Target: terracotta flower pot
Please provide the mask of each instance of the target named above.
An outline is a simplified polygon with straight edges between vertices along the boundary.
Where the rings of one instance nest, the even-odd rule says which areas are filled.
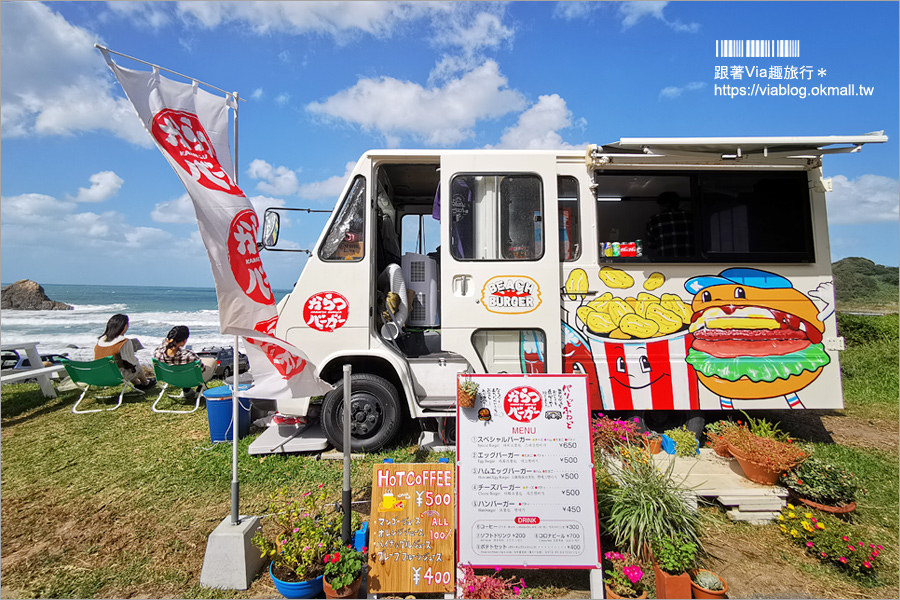
[[[697,585],[693,580],[691,581],[692,595],[693,599],[715,599],[724,598],[724,597],[728,590],[728,583],[716,573],[712,573],[719,578],[723,585],[723,590],[710,590]],[[707,571],[704,569],[699,569],[692,572],[692,574],[701,571]]]
[[[764,485],[775,485],[778,481],[783,471],[775,471],[751,461],[745,457],[735,456],[736,459],[744,472],[745,477],[754,482]]]
[[[333,599],[354,598],[358,598],[362,575],[360,574],[355,580],[348,585],[335,591],[328,582],[329,581],[323,579],[323,587],[326,598]]]
[[[853,511],[857,506],[856,501],[840,506],[835,506],[823,504],[800,497],[795,498],[800,502],[806,505],[816,509],[834,514],[845,514]]]
[[[644,438],[644,445],[647,450],[650,454],[657,454],[661,452],[662,446],[662,440],[659,436],[655,438]]]
[[[690,598],[692,590],[690,576],[686,573],[675,575],[668,574],[659,568],[658,564],[654,563],[654,570],[656,581],[656,586],[657,598],[664,599],[683,599]]]
[[[638,596],[621,596],[617,594],[605,583],[605,597],[608,599],[624,599],[633,598],[638,600],[643,599],[647,597],[647,591],[645,590]]]

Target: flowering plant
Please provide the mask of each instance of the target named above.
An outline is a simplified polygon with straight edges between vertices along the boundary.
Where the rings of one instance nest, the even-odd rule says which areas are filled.
[[[600,413],[598,418],[593,419],[591,430],[593,443],[596,449],[611,451],[617,446],[626,445],[641,445],[640,422],[639,418],[627,420],[612,419]]]
[[[808,458],[809,453],[789,441],[780,441],[771,437],[764,437],[753,433],[750,429],[739,421],[735,423],[727,424],[722,427],[721,438],[740,453],[742,458],[773,471],[783,472],[796,466]]]
[[[696,453],[698,445],[697,439],[694,433],[687,429],[685,425],[680,428],[675,428],[667,430],[663,433],[675,442],[675,452],[677,456],[692,456]]]
[[[606,570],[607,577],[604,581],[609,588],[618,595],[627,598],[637,598],[643,590],[642,580],[643,572],[636,560],[630,554],[611,551],[604,554],[605,558],[612,564],[612,568]]]
[[[488,575],[476,575],[471,565],[463,565],[463,578],[458,582],[463,594],[461,598],[472,599],[504,599],[518,597],[526,587],[524,580],[520,577],[517,582],[514,577],[504,579],[499,577],[501,567],[495,567],[495,573]]]
[[[854,474],[842,468],[835,462],[814,456],[782,475],[779,483],[795,492],[803,498],[831,506],[839,506],[853,502],[859,492],[864,492]]]
[[[324,559],[325,565],[324,580],[336,591],[348,586],[361,575],[367,547],[363,547],[361,551],[356,550],[350,545],[332,554],[327,554]]]
[[[830,515],[812,512],[787,504],[778,517],[778,524],[781,532],[821,561],[830,563],[858,578],[871,577],[876,569],[883,546],[869,541],[863,540],[853,531],[852,526]]]
[[[326,564],[323,558],[339,547],[341,536],[342,515],[325,504],[326,495],[322,488],[323,483],[315,493],[309,491],[303,492],[299,500],[289,497],[285,489],[273,494],[270,500],[270,515],[257,530],[252,540],[253,545],[262,551],[262,557],[267,557],[273,562],[273,571],[279,579],[290,581],[303,581],[315,578],[324,573]]]

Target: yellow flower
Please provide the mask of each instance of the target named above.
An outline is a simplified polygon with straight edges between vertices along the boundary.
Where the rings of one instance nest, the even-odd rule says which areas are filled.
[[[786,526],[782,524],[783,525],[780,525],[781,530],[786,533],[787,531],[787,530]]]
[[[797,537],[798,533],[796,529],[792,529],[790,533],[793,537]]]
[[[785,520],[784,515],[779,515],[778,519],[779,521],[783,521]]]
[[[793,519],[794,518],[796,518],[796,516],[794,512],[790,512],[788,516]]]
[[[824,530],[825,528],[824,524],[819,522],[819,523],[816,524],[816,527],[819,529]]]
[[[808,512],[803,516],[807,519],[811,519],[812,518],[812,514]]]
[[[791,504],[788,503],[787,506],[788,509],[794,510],[795,507]]]

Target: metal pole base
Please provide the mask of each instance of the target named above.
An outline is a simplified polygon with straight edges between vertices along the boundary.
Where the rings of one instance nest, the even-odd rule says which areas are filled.
[[[232,525],[230,516],[224,518],[209,537],[200,577],[200,585],[204,587],[223,589],[247,590],[265,563],[259,549],[252,545],[251,540],[259,525],[260,517],[242,515],[238,525]]]

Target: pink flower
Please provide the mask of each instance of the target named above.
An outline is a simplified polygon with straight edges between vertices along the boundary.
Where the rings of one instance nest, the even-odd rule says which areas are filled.
[[[841,563],[846,564],[848,561],[849,560],[845,557],[840,557],[839,560]]]
[[[852,552],[853,551],[855,551],[855,549],[853,545],[848,545],[848,549]]]
[[[841,537],[841,539],[846,542],[849,541],[849,537],[845,535]]]
[[[339,561],[341,557],[340,553],[335,552],[334,555],[333,561],[336,562],[338,562]]]
[[[301,496],[304,497],[306,497],[310,495],[312,493],[308,491],[305,492],[303,492]]]
[[[497,566],[495,566],[495,572],[499,573],[502,569],[501,567]]]
[[[812,541],[808,541],[806,544],[807,547],[812,548],[814,545]]]
[[[324,483],[320,483],[318,486],[319,489],[323,488],[325,484]]]
[[[884,548],[880,545],[876,545],[876,547],[879,551]]]
[[[875,548],[874,544],[870,543],[869,546],[869,547],[874,549]]]
[[[299,532],[299,528],[295,528],[291,531],[294,533],[295,533]]]
[[[285,545],[287,544],[287,540],[281,540],[281,545]]]
[[[820,556],[824,558],[828,556],[827,555],[825,552],[820,552]]]
[[[634,420],[634,422],[639,424],[640,423],[640,419],[638,417],[634,417],[633,422]]]
[[[361,551],[363,554],[367,553],[367,549],[368,550],[367,546],[364,546],[361,550]]]
[[[514,594],[518,596],[518,594],[519,596],[521,591],[519,587],[514,586],[513,588]]]
[[[472,593],[476,590],[475,589],[473,585],[469,585],[471,586],[468,586],[467,591],[468,593]]]
[[[327,564],[331,562],[331,555],[329,554],[324,557],[324,563]]]
[[[870,562],[866,561],[864,561],[863,565],[867,568],[872,568],[872,566]]]
[[[861,547],[863,547],[864,543],[863,545],[863,542],[858,542],[858,546]]]

